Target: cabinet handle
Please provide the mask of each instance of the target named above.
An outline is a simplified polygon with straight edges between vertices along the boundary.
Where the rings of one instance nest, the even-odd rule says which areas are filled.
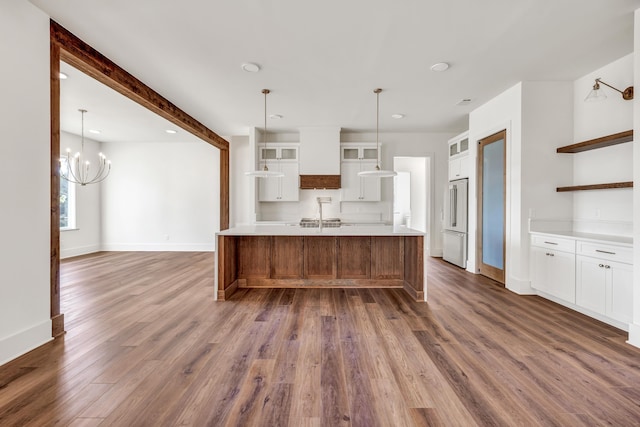
[[[613,252],[607,251],[596,249],[595,252],[596,252],[607,254],[614,255],[617,253]]]
[[[605,265],[604,268],[606,269],[610,269],[611,268],[610,265]]]
[[[552,253],[546,253],[547,256],[549,256],[553,257],[555,255]]]
[[[601,268],[602,268],[605,266],[602,264],[597,265]]]
[[[544,243],[552,245],[558,245],[558,243],[546,241],[544,241]]]

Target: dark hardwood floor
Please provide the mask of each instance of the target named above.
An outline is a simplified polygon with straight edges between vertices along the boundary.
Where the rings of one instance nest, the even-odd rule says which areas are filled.
[[[345,425],[362,426],[640,426],[640,350],[626,344],[624,332],[540,298],[515,295],[489,279],[470,274],[437,259],[429,259],[428,303],[416,303],[401,290],[349,289],[242,289],[227,302],[213,302],[213,253],[103,253],[62,261],[62,308],[66,321],[66,335],[0,368],[0,426],[330,426]]]

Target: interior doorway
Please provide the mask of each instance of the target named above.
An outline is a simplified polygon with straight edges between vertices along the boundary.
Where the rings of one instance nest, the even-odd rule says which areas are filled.
[[[426,233],[426,244],[430,252],[432,243],[431,236],[433,227],[431,223],[433,216],[432,186],[433,182],[431,163],[431,157],[394,157],[394,169],[398,174],[394,179],[393,221],[394,226],[403,225]]]
[[[506,188],[506,129],[478,141],[478,229],[478,272],[503,284],[505,283],[505,218],[506,206],[505,202]]]
[[[208,143],[219,149],[220,184],[220,230],[227,229],[229,222],[229,143],[225,140],[159,94],[64,28],[52,20],[50,24],[50,78],[51,138],[50,142],[51,156],[51,164],[50,257],[50,311],[53,337],[58,337],[64,334],[64,315],[60,309],[60,182],[59,169],[60,147],[60,64],[61,60],[90,76]]]

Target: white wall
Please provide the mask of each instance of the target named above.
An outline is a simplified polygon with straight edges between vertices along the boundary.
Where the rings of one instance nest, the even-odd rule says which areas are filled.
[[[521,82],[477,109],[470,114],[470,152],[471,160],[469,194],[469,249],[476,248],[477,216],[476,166],[478,150],[477,141],[503,129],[507,130],[506,153],[506,204],[505,233],[506,247],[505,286],[515,292],[525,294],[534,292],[529,285],[529,254],[528,217],[565,218],[571,216],[571,200],[564,195],[555,192],[555,188],[572,179],[571,163],[555,153],[556,147],[569,144],[572,136],[572,88],[570,83],[556,82]],[[470,249],[468,271],[476,271],[477,263],[475,249]]]
[[[229,227],[232,228],[239,225],[252,223],[254,219],[253,213],[254,205],[250,188],[252,184],[252,178],[245,176],[245,172],[252,170],[252,158],[249,140],[249,136],[234,136],[225,138],[229,141],[230,159],[230,174],[229,178],[230,182],[229,187],[230,198],[229,205]]]
[[[204,142],[174,143],[143,143],[112,143],[108,145],[108,156],[112,161],[112,171],[108,179],[102,183],[102,246],[104,250],[179,251],[214,251],[214,235],[219,229],[219,150]]]
[[[64,258],[96,252],[101,249],[101,183],[83,186],[75,184],[76,198],[76,229],[60,231],[60,257]],[[80,136],[61,131],[60,138],[61,155],[65,155],[66,149],[70,147],[72,155],[81,150],[81,140]],[[89,160],[98,158],[98,154],[102,149],[100,143],[85,137],[84,156]]]
[[[46,342],[51,339],[49,261],[50,253],[50,161],[49,64],[49,17],[26,1],[3,1],[0,16],[0,56],[4,60],[0,71],[0,126],[2,133],[0,144],[0,180],[4,183],[0,188],[0,197],[3,207],[0,211],[0,221],[3,226],[0,250],[0,269],[2,276],[0,283],[0,365]]]
[[[596,78],[600,77],[606,82],[622,90],[633,85],[633,67],[634,55],[630,54],[590,73],[574,82],[574,138],[572,142],[580,142],[623,131],[633,129],[633,101],[624,100],[619,93],[603,85],[600,87],[606,94],[608,99],[598,102],[584,102],[585,97],[593,85]],[[618,234],[631,235],[633,216],[633,189],[617,189],[619,190],[585,191],[573,193],[573,217],[576,222],[575,227],[581,231],[598,233],[600,229],[598,222],[609,222],[619,230]],[[573,185],[580,185],[629,181],[633,181],[633,144],[621,144],[616,146],[573,154],[565,154],[572,157],[574,170]]]

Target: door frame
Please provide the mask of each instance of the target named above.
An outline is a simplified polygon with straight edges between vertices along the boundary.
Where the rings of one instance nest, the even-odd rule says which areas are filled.
[[[220,230],[228,229],[229,223],[229,143],[155,91],[53,20],[50,20],[50,110],[51,132],[50,142],[51,160],[51,170],[50,249],[50,313],[52,325],[52,337],[58,337],[64,334],[64,314],[60,312],[60,213],[59,200],[60,182],[59,169],[60,147],[60,84],[59,73],[61,60],[67,63],[146,108],[219,149],[220,161]]]
[[[476,270],[481,274],[505,285],[506,271],[506,256],[507,206],[507,140],[508,133],[506,128],[503,129],[477,140],[478,149],[477,152],[477,207],[476,254]],[[494,142],[502,139],[504,140],[503,165],[503,242],[502,240],[503,267],[502,271],[496,268],[496,267],[484,264],[482,260],[483,250],[482,240],[483,236],[483,193],[482,189],[483,181],[483,144]]]

